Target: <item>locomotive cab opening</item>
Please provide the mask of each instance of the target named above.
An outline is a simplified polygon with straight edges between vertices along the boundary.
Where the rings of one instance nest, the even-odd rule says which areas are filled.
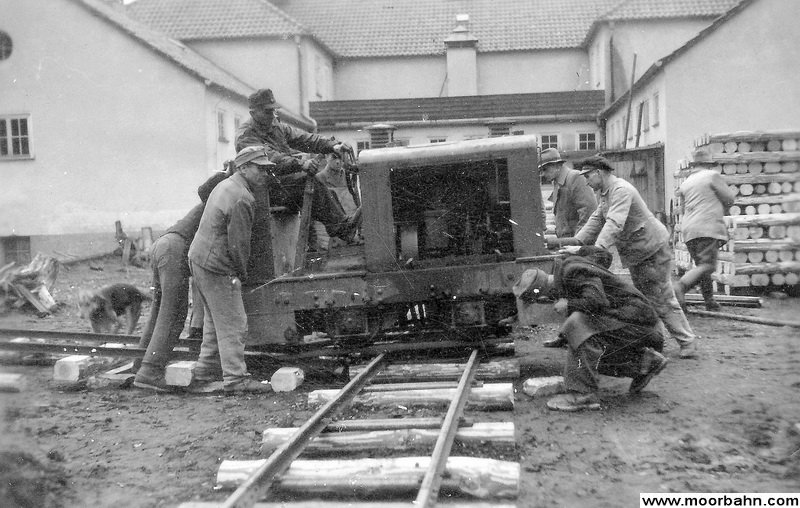
[[[513,237],[510,208],[508,169],[506,160],[487,160],[413,167],[398,169],[391,173],[390,184],[396,249],[400,263],[415,263],[419,266],[445,266],[468,257],[474,263],[489,256],[494,259],[513,259]]]

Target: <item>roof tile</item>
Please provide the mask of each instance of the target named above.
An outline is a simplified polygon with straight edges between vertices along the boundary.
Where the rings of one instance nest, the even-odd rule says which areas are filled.
[[[332,127],[336,124],[388,122],[453,120],[550,115],[584,115],[592,119],[604,105],[604,90],[519,94],[510,94],[429,98],[332,101],[311,102],[310,113],[320,127]]]

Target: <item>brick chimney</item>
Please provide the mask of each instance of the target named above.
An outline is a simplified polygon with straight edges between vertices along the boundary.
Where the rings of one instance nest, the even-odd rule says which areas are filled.
[[[396,129],[395,126],[388,124],[375,124],[365,128],[367,129],[370,135],[370,148],[383,148],[389,146],[393,146],[394,141],[393,138],[393,134]]]
[[[447,96],[478,95],[477,79],[477,44],[478,40],[469,30],[469,14],[458,14],[456,18],[456,27],[453,31],[444,41],[446,48],[447,74]]]

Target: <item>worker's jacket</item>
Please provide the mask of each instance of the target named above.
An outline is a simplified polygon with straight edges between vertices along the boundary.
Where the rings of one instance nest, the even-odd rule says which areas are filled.
[[[270,160],[276,164],[272,171],[275,176],[280,176],[303,171],[302,162],[291,154],[299,152],[321,154],[334,153],[333,148],[337,142],[321,136],[301,130],[276,120],[270,125],[261,124],[251,119],[244,124],[237,135],[236,144],[237,152],[246,147],[263,145]]]
[[[652,331],[655,339],[652,345],[657,346],[657,342],[664,339],[657,330],[659,318],[655,310],[642,293],[630,283],[592,260],[593,247],[585,247],[579,252],[586,256],[571,256],[556,262],[553,273],[554,277],[554,296],[568,300],[568,317],[563,324],[559,334],[568,340],[572,347],[576,348],[584,341],[593,335],[622,328],[628,325],[635,325]]]
[[[202,215],[199,226],[189,250],[189,260],[211,272],[232,276],[245,280],[247,276],[247,269],[251,248],[250,244],[252,227],[254,218],[255,199],[248,183],[241,173],[237,173],[216,186],[210,195]]]
[[[573,237],[587,221],[596,208],[597,204],[594,192],[585,179],[578,171],[562,165],[553,182],[554,189],[549,199],[553,204],[553,211],[555,218],[556,237]]]

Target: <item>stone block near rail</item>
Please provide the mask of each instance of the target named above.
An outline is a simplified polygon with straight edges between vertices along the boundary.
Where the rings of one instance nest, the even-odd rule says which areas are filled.
[[[281,367],[273,374],[270,380],[270,384],[275,392],[287,392],[292,391],[299,387],[304,382],[304,371],[298,367]]]

